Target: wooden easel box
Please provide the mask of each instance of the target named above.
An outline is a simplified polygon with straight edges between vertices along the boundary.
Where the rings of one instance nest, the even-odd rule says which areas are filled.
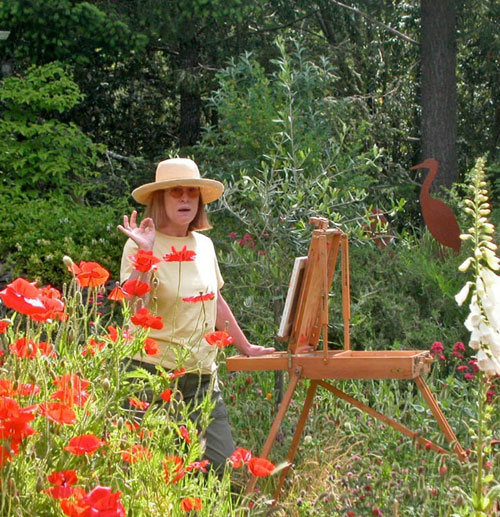
[[[290,372],[297,368],[302,366],[302,377],[310,379],[413,379],[428,373],[431,369],[432,357],[428,351],[417,350],[365,351],[343,350],[334,351],[330,350],[326,356],[322,350],[299,354],[291,354],[287,351],[255,357],[235,356],[226,359],[227,371],[263,371],[286,370]]]

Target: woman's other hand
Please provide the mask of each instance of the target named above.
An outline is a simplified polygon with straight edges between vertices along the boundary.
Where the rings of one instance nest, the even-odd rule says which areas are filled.
[[[269,354],[273,353],[276,351],[274,347],[266,347],[258,345],[250,344],[250,342],[246,348],[242,351],[244,355],[249,356],[257,356]]]
[[[153,220],[149,217],[142,220],[139,226],[137,226],[137,212],[134,210],[131,215],[130,218],[126,215],[123,216],[123,225],[118,225],[117,228],[134,241],[138,245],[140,249],[152,251],[155,240],[155,226]]]

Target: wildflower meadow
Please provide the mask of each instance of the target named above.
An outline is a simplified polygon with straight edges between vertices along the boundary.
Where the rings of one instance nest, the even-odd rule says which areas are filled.
[[[0,321],[1,362],[0,379],[0,514],[8,516],[50,516],[243,515],[413,515],[487,516],[497,514],[500,488],[498,481],[498,417],[495,409],[498,397],[500,365],[499,288],[499,263],[488,217],[490,208],[480,160],[472,173],[467,212],[473,223],[463,238],[472,253],[459,268],[470,277],[455,298],[460,305],[471,299],[464,329],[470,332],[469,340],[446,343],[438,341],[428,344],[434,363],[428,382],[468,455],[464,462],[453,453],[436,454],[328,395],[317,394],[297,459],[286,481],[281,500],[273,501],[271,495],[276,473],[281,469],[301,400],[291,402],[292,417],[283,423],[272,459],[257,456],[273,418],[277,394],[269,373],[224,373],[223,360],[233,340],[224,330],[204,336],[220,355],[222,385],[229,408],[232,425],[240,444],[221,472],[215,470],[203,456],[203,430],[207,425],[212,403],[209,396],[197,407],[184,403],[176,388],[178,380],[187,373],[182,361],[185,355],[179,350],[177,370],[167,371],[158,366],[156,375],[142,368],[130,369],[131,356],[158,354],[158,344],[148,336],[150,328],[162,328],[162,319],[141,306],[140,298],[155,287],[139,279],[119,285],[99,263],[64,259],[68,279],[62,290],[17,277],[0,292],[7,316]],[[343,388],[374,408],[418,427],[422,434],[447,447],[429,412],[411,386],[401,381],[339,381]],[[194,258],[190,249],[173,250],[162,258],[141,249],[129,258],[135,269],[145,274],[154,270],[160,260],[181,264]],[[203,304],[212,293],[184,297],[179,303]],[[251,475],[259,477],[258,489],[249,495],[243,490]],[[236,244],[254,252],[249,235]],[[197,421],[190,417],[195,411],[202,415]]]

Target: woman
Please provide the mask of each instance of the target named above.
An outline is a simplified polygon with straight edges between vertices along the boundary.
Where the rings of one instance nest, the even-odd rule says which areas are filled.
[[[235,448],[224,404],[217,384],[215,359],[217,348],[208,344],[203,336],[217,329],[226,331],[234,338],[234,344],[243,355],[253,356],[272,353],[274,349],[251,344],[244,335],[228,305],[220,293],[223,283],[212,241],[198,232],[210,228],[204,205],[221,197],[224,188],[221,182],[200,177],[197,165],[191,160],[182,158],[164,160],[157,166],[155,182],[146,184],[134,190],[132,195],[136,201],[147,206],[145,218],[137,225],[137,214],[134,210],[130,217],[124,216],[122,225],[117,226],[129,238],[124,248],[121,267],[121,281],[140,279],[153,284],[153,291],[142,301],[163,319],[164,328],[160,330],[151,330],[150,336],[158,342],[161,351],[159,355],[134,357],[134,363],[154,372],[157,364],[172,371],[184,366],[189,373],[180,378],[178,386],[186,402],[201,400],[208,392],[213,376],[213,398],[216,404],[211,416],[212,420],[205,432],[205,455],[215,467],[222,467]],[[144,273],[134,270],[129,258],[139,250],[153,251],[153,255],[163,259],[154,273],[147,273],[150,278],[144,278]]]

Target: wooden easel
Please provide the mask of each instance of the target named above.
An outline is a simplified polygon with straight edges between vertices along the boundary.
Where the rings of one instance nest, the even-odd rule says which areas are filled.
[[[284,320],[280,328],[278,339],[288,342],[288,351],[255,357],[235,356],[226,359],[228,371],[257,371],[288,370],[290,381],[261,453],[261,457],[268,457],[299,380],[309,380],[309,386],[299,419],[287,456],[287,466],[282,470],[274,496],[277,500],[287,473],[294,460],[313,400],[318,386],[325,388],[336,396],[401,432],[416,442],[439,453],[447,451],[399,423],[367,406],[337,388],[325,379],[406,379],[414,381],[430,408],[441,430],[460,458],[465,459],[466,455],[422,376],[431,370],[432,355],[427,350],[387,351],[350,351],[349,327],[350,311],[348,238],[341,230],[328,229],[328,220],[321,218],[311,218],[310,222],[317,227],[313,232],[308,256],[297,259],[285,306]],[[340,350],[329,350],[327,337],[328,319],[328,298],[339,251],[341,255],[342,304],[344,325],[344,348]],[[247,494],[253,491],[257,478],[252,476],[247,488]],[[322,350],[318,350],[321,332],[323,336]]]

